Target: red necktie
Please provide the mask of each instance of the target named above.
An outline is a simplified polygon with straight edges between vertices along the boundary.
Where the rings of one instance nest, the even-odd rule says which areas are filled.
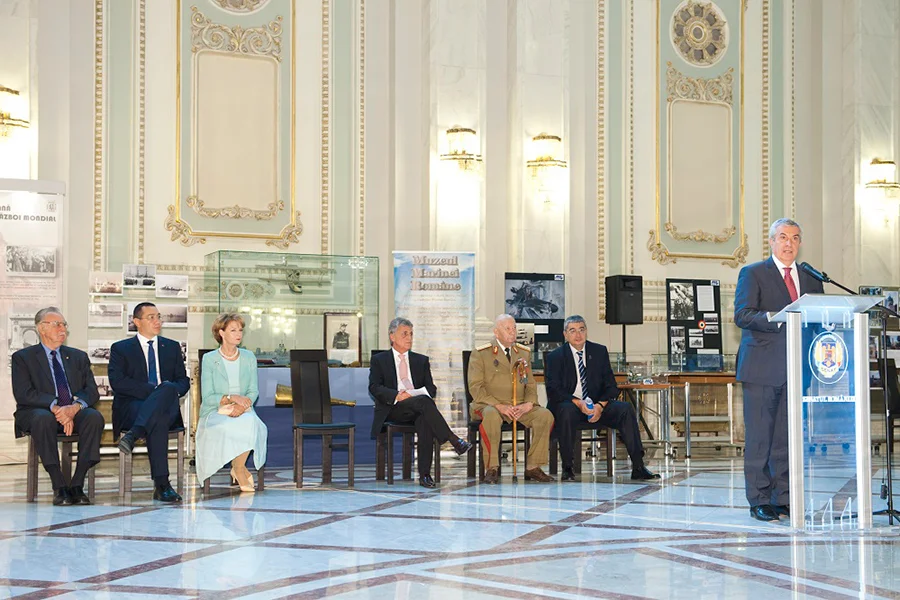
[[[784,269],[785,273],[784,277],[784,281],[790,296],[792,303],[798,299],[798,292],[794,283],[793,279],[791,275],[791,267],[785,267]]]

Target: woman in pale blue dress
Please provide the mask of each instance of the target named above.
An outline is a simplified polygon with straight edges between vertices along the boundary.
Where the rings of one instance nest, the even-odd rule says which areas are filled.
[[[216,319],[212,327],[213,337],[221,344],[217,351],[206,353],[203,358],[201,384],[202,395],[197,435],[196,471],[199,481],[203,482],[230,461],[232,478],[237,481],[242,492],[253,492],[255,488],[252,475],[245,465],[250,451],[254,451],[254,463],[258,470],[266,463],[267,428],[252,408],[258,397],[257,360],[252,352],[238,347],[242,340],[244,321],[239,314],[223,314]]]

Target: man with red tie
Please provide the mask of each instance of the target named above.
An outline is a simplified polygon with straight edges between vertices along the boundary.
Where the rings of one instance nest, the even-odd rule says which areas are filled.
[[[801,227],[794,221],[783,217],[772,224],[768,233],[772,256],[766,260],[744,267],[739,274],[735,297],[735,324],[743,330],[737,357],[737,380],[742,383],[745,428],[744,468],[746,491],[751,517],[763,521],[779,520],[779,515],[789,516],[789,485],[786,368],[787,345],[786,328],[780,323],[769,322],[766,314],[778,312],[805,293],[824,293],[822,283],[798,269],[796,259],[801,243]]]

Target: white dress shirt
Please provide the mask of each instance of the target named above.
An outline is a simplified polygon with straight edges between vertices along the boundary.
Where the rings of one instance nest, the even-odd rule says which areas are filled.
[[[412,389],[404,386],[401,380],[400,363],[401,365],[401,353],[397,352],[393,347],[391,350],[394,360],[395,366],[395,371],[398,388],[398,391],[410,391],[416,388],[409,363],[409,357],[408,352],[404,354],[409,371],[409,380],[413,385]]]
[[[785,272],[784,269],[790,267],[791,269],[790,274],[795,286],[799,298],[801,294],[800,287],[799,275],[796,261],[789,265],[783,264],[778,258],[773,255],[773,260],[779,271],[781,278],[784,279]]]
[[[572,395],[581,399],[584,399],[584,393],[582,389],[580,373],[578,367],[578,351],[570,344],[569,346],[572,353],[575,365],[576,387]],[[587,370],[587,363],[586,344],[582,350],[582,359]]]
[[[156,366],[157,377],[159,378],[161,375],[159,364],[159,351],[158,336],[155,336],[151,339],[146,338],[138,333],[137,337],[144,355],[145,362],[148,366],[148,380],[149,378],[149,364],[148,357],[149,347],[148,342],[152,341],[153,343]],[[158,380],[154,382],[148,382],[158,386],[161,381]]]

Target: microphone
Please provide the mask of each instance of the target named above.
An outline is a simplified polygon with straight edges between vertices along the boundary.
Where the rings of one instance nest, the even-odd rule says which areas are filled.
[[[808,262],[804,262],[799,264],[799,269],[806,273],[815,279],[823,283],[831,283],[831,280],[826,273],[819,271],[812,266]]]

